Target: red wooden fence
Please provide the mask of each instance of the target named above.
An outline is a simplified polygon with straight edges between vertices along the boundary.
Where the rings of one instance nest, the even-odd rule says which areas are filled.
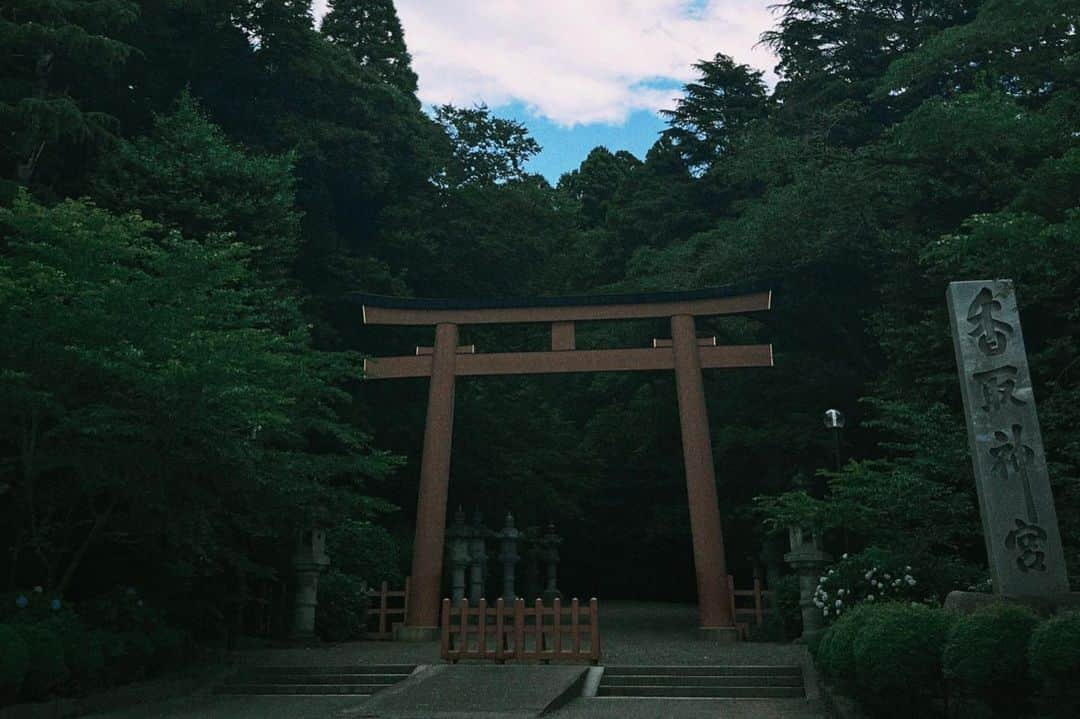
[[[597,665],[600,658],[600,645],[598,601],[593,597],[584,608],[575,597],[567,608],[556,598],[551,608],[545,607],[539,598],[531,608],[527,608],[523,599],[518,599],[509,607],[499,598],[492,608],[482,599],[477,607],[471,609],[464,601],[455,607],[449,599],[443,599],[441,655],[444,660],[455,662],[461,659],[481,659],[498,661],[587,661]]]
[[[767,604],[771,608],[775,607],[775,599],[773,590],[762,590],[760,578],[754,577],[753,590],[736,590],[733,577],[729,574],[728,579],[730,591],[732,616],[741,638],[748,639],[750,624],[762,625]],[[740,606],[740,600],[750,599],[750,606]]]
[[[371,602],[368,612],[369,625],[377,616],[377,629],[368,631],[365,636],[370,639],[388,640],[393,638],[393,627],[399,618],[402,624],[405,620],[408,607],[410,590],[410,577],[406,577],[404,589],[392,591],[388,589],[388,582],[383,581],[379,591],[372,589],[368,591],[368,596]],[[393,599],[395,606],[390,606]]]

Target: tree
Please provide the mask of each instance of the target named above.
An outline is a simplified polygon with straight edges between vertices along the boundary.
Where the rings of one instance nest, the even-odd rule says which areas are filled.
[[[401,24],[392,0],[330,0],[328,13],[323,19],[320,30],[333,43],[348,50],[361,66],[372,71],[385,82],[396,87],[405,94],[415,95],[417,88],[417,78],[411,67],[411,58],[406,48]]]
[[[294,300],[260,293],[245,260],[250,251],[221,234],[190,240],[133,215],[117,216],[81,202],[68,201],[48,210],[22,195],[0,215],[9,250],[0,260],[0,330],[8,339],[0,356],[4,467],[15,502],[6,509],[4,524],[17,557],[34,557],[33,580],[64,593],[92,547],[118,525],[145,544],[169,547],[159,558],[163,569],[184,564],[203,576],[252,566],[251,545],[260,536],[282,536],[327,511],[346,513],[363,500],[355,491],[362,478],[381,475],[391,464],[385,455],[371,450],[364,436],[338,420],[336,408],[348,398],[335,384],[354,374],[359,361],[351,355],[315,352]]]
[[[0,45],[5,49],[0,59],[0,133],[5,139],[0,145],[0,177],[25,185],[35,182],[40,186],[79,186],[68,176],[81,174],[78,158],[112,134],[114,118],[94,109],[102,104],[93,97],[100,77],[114,78],[133,48],[114,38],[117,31],[135,20],[138,12],[136,3],[125,0],[86,2],[79,0],[9,0],[0,7]]]
[[[494,117],[486,105],[481,104],[471,108],[460,108],[448,104],[435,108],[435,118],[450,140],[451,154],[442,179],[445,185],[452,188],[470,184],[493,184],[524,179],[527,174],[524,167],[528,160],[542,149],[520,122]]]
[[[121,211],[139,210],[144,217],[193,239],[227,231],[252,251],[253,262],[265,280],[280,280],[289,276],[297,252],[300,218],[294,204],[293,156],[256,156],[229,142],[221,129],[209,121],[196,101],[185,90],[172,114],[156,117],[153,133],[130,142],[124,140],[107,160],[94,183],[96,194],[106,205]]]
[[[677,101],[675,110],[661,110],[670,127],[662,133],[681,152],[689,167],[699,170],[705,170],[727,153],[734,137],[754,122],[764,119],[767,114],[767,89],[762,79],[762,73],[742,64],[737,64],[728,56],[718,53],[712,60],[699,62],[694,65],[699,74],[698,81],[685,85],[683,96]]]

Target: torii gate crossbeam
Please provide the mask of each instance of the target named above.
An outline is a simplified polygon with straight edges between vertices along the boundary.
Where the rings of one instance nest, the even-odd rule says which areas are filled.
[[[773,366],[772,345],[716,346],[715,338],[702,340],[696,337],[695,317],[771,310],[771,292],[712,288],[698,291],[513,300],[429,300],[354,294],[349,297],[363,306],[364,324],[435,326],[434,347],[417,347],[416,355],[365,359],[364,369],[367,379],[430,377],[412,565],[412,594],[406,619],[406,637],[429,638],[437,633],[452,435],[456,376],[616,371],[675,370],[701,628],[708,635],[734,642],[735,637],[715,482],[715,474],[701,369]],[[580,350],[575,349],[575,321],[647,319],[663,317],[670,320],[671,340],[655,339],[651,348]],[[551,323],[551,351],[507,353],[476,353],[474,346],[458,347],[460,325],[499,323]]]

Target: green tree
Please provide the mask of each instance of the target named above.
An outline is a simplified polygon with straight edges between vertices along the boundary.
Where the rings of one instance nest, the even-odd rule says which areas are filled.
[[[116,39],[116,32],[137,18],[137,5],[127,0],[9,0],[0,7],[0,78],[0,134],[5,138],[0,145],[0,177],[25,185],[68,187],[75,185],[67,175],[80,171],[76,158],[97,147],[114,131],[114,118],[100,111],[101,103],[93,97],[100,77],[115,78],[133,47]]]
[[[250,251],[222,234],[190,240],[133,215],[117,216],[73,200],[48,210],[23,196],[0,216],[8,251],[0,260],[1,328],[7,338],[2,355],[2,377],[5,471],[14,498],[4,522],[17,555],[34,558],[32,579],[64,593],[87,555],[111,528],[151,545],[168,547],[158,561],[205,575],[252,566],[251,543],[258,537],[290,537],[291,529],[326,512],[347,512],[364,504],[355,489],[363,477],[378,476],[390,465],[387,457],[370,449],[365,436],[339,421],[336,408],[349,398],[334,385],[355,373],[356,357],[315,352],[294,300],[261,294],[245,260]]]
[[[331,42],[348,50],[363,67],[371,69],[386,82],[409,94],[415,94],[417,87],[417,78],[411,67],[411,58],[406,48],[402,27],[392,0],[330,0],[328,14],[323,18],[320,30]]]
[[[255,266],[264,278],[278,280],[288,277],[297,252],[300,218],[293,205],[294,185],[291,156],[255,156],[230,142],[221,129],[209,121],[191,94],[184,92],[173,114],[156,117],[153,134],[123,143],[109,157],[94,184],[96,196],[107,205],[121,211],[139,210],[143,216],[193,239],[227,231],[252,251]]]
[[[712,60],[699,62],[694,65],[699,74],[698,80],[685,86],[683,96],[677,101],[675,109],[660,111],[670,126],[663,134],[679,149],[690,168],[705,169],[712,165],[728,151],[734,137],[754,122],[764,119],[767,113],[767,89],[762,79],[762,73],[742,64],[737,64],[728,56],[718,53]]]

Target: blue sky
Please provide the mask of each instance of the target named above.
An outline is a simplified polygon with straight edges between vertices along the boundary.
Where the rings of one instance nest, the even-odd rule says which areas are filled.
[[[448,103],[465,107],[483,102],[499,116],[516,119],[528,128],[544,149],[529,167],[555,182],[563,172],[576,168],[592,148],[601,144],[613,151],[626,149],[642,158],[665,125],[656,112],[673,106],[682,85],[694,78],[693,63],[721,52],[765,72],[770,84],[775,58],[757,39],[775,24],[769,7],[775,0],[482,0],[395,0],[419,83],[419,97],[427,106]],[[317,18],[325,12],[326,0],[313,0]]]
[[[627,150],[640,158],[644,156],[666,125],[656,113],[648,110],[638,110],[629,114],[625,122],[619,125],[603,123],[581,124],[573,126],[562,126],[544,117],[531,113],[522,103],[513,103],[493,109],[494,115],[515,120],[524,124],[543,149],[527,166],[529,170],[544,175],[554,186],[563,172],[575,169],[594,147],[601,145],[613,151]]]

